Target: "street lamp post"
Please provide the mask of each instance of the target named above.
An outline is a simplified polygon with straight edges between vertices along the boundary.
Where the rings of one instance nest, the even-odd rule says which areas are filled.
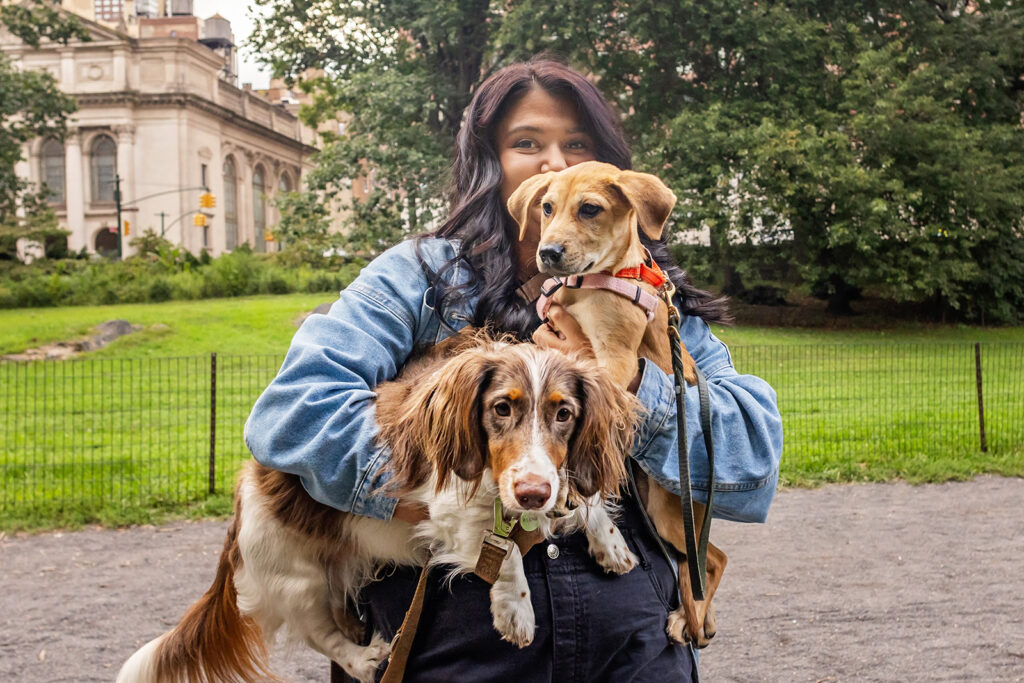
[[[120,184],[121,180],[119,174],[115,174],[115,180],[114,197],[116,205],[117,219],[116,229],[117,235],[117,252],[119,261],[123,259],[122,232],[122,210]]]

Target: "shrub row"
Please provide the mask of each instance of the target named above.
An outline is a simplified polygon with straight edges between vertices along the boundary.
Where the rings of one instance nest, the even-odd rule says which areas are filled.
[[[246,250],[239,250],[216,258],[196,257],[162,259],[150,255],[119,262],[76,260],[41,260],[30,265],[6,264],[0,271],[0,308],[38,307],[76,305],[94,305],[245,296],[249,295],[339,291],[355,278],[364,263],[355,261],[344,263],[330,269],[314,269],[307,266],[289,266],[270,256],[254,254]]]

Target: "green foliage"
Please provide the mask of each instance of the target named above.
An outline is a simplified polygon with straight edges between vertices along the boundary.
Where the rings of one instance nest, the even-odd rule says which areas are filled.
[[[282,246],[278,259],[287,264],[296,266],[304,264],[318,268],[331,267],[337,264],[342,237],[330,231],[331,218],[330,212],[315,192],[309,190],[284,194],[275,199],[275,203],[280,212],[281,220],[273,232]]]
[[[303,78],[302,87],[316,96],[313,104],[304,108],[301,115],[311,126],[334,120],[340,110],[354,114],[343,135],[326,133],[316,169],[306,177],[307,187],[321,197],[337,198],[350,188],[349,178],[372,177],[373,189],[368,197],[358,196],[339,204],[352,218],[349,247],[372,255],[399,236],[429,228],[437,219],[443,204],[439,198],[455,135],[475,83],[495,60],[488,58],[490,33],[501,21],[501,13],[485,0],[456,4],[426,1],[349,3],[338,0],[257,0],[257,16],[251,43],[281,77]],[[309,79],[307,69],[315,69],[324,75]]]
[[[339,179],[372,175],[381,192],[353,208],[353,247],[372,251],[396,232],[435,225],[440,209],[436,190],[451,153],[453,137],[473,85],[507,62],[548,50],[591,74],[623,112],[638,167],[664,177],[680,197],[676,229],[710,227],[711,246],[700,272],[756,273],[752,247],[767,245],[796,267],[800,282],[842,311],[857,292],[870,290],[898,301],[933,303],[971,321],[1018,321],[1024,308],[1024,184],[1021,74],[1024,63],[1024,6],[1004,0],[935,2],[912,0],[811,1],[682,0],[678,2],[582,0],[449,3],[318,0],[258,0],[268,15],[260,20],[252,43],[280,75],[298,77],[311,67],[324,74],[303,84],[317,99],[304,113],[309,122],[321,122],[341,109],[354,115],[343,137],[331,136],[309,181],[313,191],[330,195],[341,189]]]
[[[294,265],[276,255],[258,255],[244,248],[205,262],[153,235],[143,235],[132,242],[143,251],[122,262],[99,260],[42,260],[28,265],[9,263],[0,270],[0,308],[10,308],[110,304],[245,296],[257,294],[283,294],[295,292],[337,292],[344,288],[358,273],[364,262],[359,260],[343,261],[339,257],[331,268],[313,268],[307,265]]]

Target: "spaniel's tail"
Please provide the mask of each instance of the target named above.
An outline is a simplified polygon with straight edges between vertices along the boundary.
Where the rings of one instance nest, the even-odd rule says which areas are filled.
[[[213,584],[197,602],[191,606],[176,627],[145,645],[124,664],[117,678],[117,683],[203,683],[249,681],[260,679],[276,680],[269,670],[266,645],[260,629],[254,620],[241,614],[238,608],[234,574],[241,561],[237,543],[239,512],[236,506],[236,516],[229,529]]]

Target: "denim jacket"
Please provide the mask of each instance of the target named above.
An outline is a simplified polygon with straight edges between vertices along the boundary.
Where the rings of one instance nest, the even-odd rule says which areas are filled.
[[[299,476],[307,492],[316,500],[339,509],[386,520],[391,519],[397,501],[376,491],[383,480],[378,478],[390,454],[385,445],[376,444],[375,386],[394,378],[415,348],[435,343],[452,334],[433,307],[430,288],[411,241],[405,241],[374,259],[342,293],[327,315],[310,315],[294,337],[280,371],[255,404],[245,427],[245,442],[258,462]],[[782,429],[774,390],[760,378],[735,372],[728,349],[700,318],[684,317],[680,333],[688,351],[707,376],[712,406],[716,456],[714,516],[737,521],[764,522],[776,488],[782,445]],[[674,384],[654,363],[645,362],[637,396],[648,412],[635,441],[632,455],[646,473],[669,490],[679,493]],[[709,478],[695,386],[685,392],[692,483],[695,500],[706,501]],[[422,243],[423,258],[436,271],[455,254],[451,242],[430,238]],[[447,323],[456,330],[468,324],[468,308],[450,313]],[[463,264],[449,270],[450,283],[464,282],[468,274]]]

